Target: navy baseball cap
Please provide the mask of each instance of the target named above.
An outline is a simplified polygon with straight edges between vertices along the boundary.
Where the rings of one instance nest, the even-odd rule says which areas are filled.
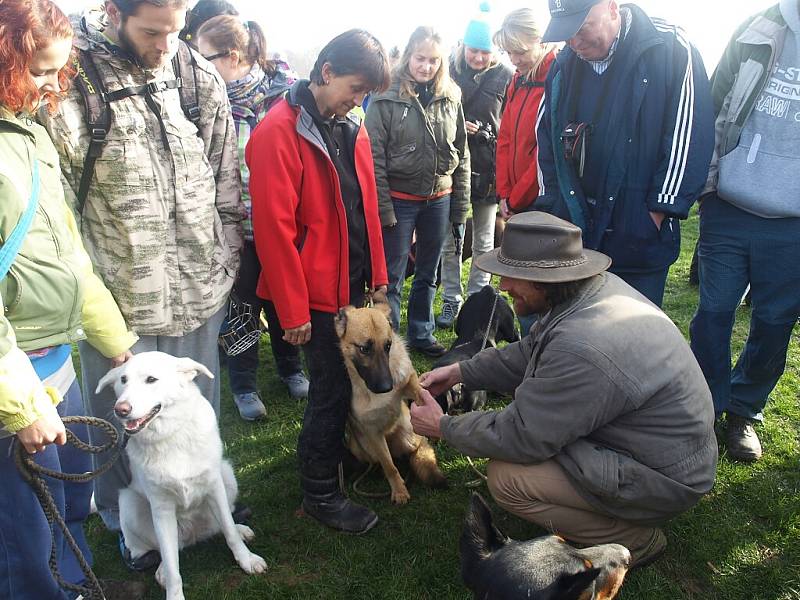
[[[549,0],[549,8],[551,19],[542,38],[542,42],[558,42],[565,41],[573,37],[581,27],[591,9],[602,0]]]

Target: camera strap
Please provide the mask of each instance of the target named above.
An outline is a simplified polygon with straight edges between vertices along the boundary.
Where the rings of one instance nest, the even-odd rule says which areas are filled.
[[[576,117],[578,103],[582,93],[583,84],[586,74],[582,73],[582,67],[586,67],[578,62],[572,74],[570,89],[570,96],[567,111],[567,125],[564,130],[564,136],[568,136],[571,141],[567,144],[565,140],[565,152],[568,144],[568,159],[577,167],[579,179],[583,177],[586,159],[588,139],[597,121],[601,115],[609,95],[612,77],[612,69],[614,65],[613,62],[601,77],[601,89],[590,120],[577,122]]]

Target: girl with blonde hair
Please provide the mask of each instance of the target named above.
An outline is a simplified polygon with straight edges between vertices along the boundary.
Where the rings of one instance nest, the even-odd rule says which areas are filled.
[[[416,230],[415,274],[408,300],[408,323],[407,338],[410,346],[429,356],[441,356],[446,350],[434,337],[433,302],[436,289],[436,273],[447,234],[463,238],[463,227],[468,212],[470,167],[466,129],[459,88],[450,78],[441,37],[431,27],[419,27],[412,34],[394,74],[390,90],[372,99],[367,112],[366,123],[371,139],[388,276],[392,324],[395,329],[399,328],[401,296],[413,234]]]

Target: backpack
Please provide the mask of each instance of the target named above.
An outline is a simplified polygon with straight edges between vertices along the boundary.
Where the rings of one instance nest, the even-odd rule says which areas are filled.
[[[78,214],[82,214],[94,171],[96,160],[101,154],[111,127],[112,114],[109,104],[132,96],[143,95],[150,106],[153,94],[172,89],[179,89],[180,103],[186,118],[198,127],[201,114],[198,101],[196,66],[196,62],[188,45],[181,40],[177,54],[172,58],[173,70],[177,77],[173,80],[151,82],[144,85],[125,88],[112,92],[108,92],[96,66],[90,50],[80,49],[74,60],[74,65],[79,76],[74,80],[84,102],[87,126],[90,133],[90,140],[85,159],[77,196],[77,206]]]

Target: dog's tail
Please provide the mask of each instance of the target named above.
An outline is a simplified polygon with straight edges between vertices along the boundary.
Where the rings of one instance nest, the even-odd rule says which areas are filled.
[[[447,486],[447,479],[441,471],[438,466],[435,454],[427,439],[423,437],[419,437],[419,444],[416,450],[410,454],[410,466],[414,476],[427,486],[437,488],[443,488]]]

